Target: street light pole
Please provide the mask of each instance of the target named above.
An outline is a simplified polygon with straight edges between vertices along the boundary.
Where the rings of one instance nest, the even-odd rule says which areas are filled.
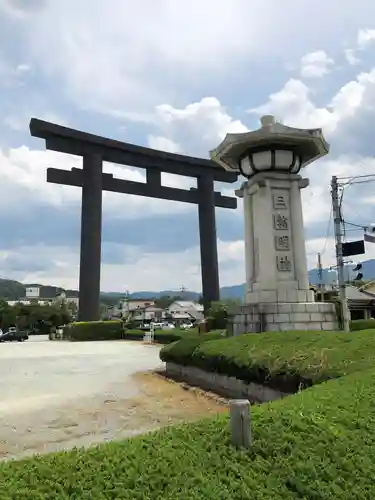
[[[337,267],[339,290],[339,294],[341,306],[343,325],[343,329],[346,333],[350,331],[350,316],[346,294],[344,267],[342,233],[342,222],[339,198],[339,193],[337,177],[333,175],[331,182],[331,187],[332,205],[334,224],[334,226]]]

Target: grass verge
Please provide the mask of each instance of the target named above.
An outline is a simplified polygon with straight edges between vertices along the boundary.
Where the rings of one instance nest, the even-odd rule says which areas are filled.
[[[375,498],[375,456],[373,452],[375,444],[375,369],[318,385],[290,397],[264,405],[252,407],[253,447],[250,452],[235,451],[229,444],[228,420],[226,416],[164,429],[154,433],[122,442],[106,444],[86,451],[78,450],[14,462],[0,464],[0,500],[68,500],[137,500],[186,500],[190,499],[209,500],[282,500],[291,499],[314,500],[343,499],[362,500]]]
[[[268,385],[289,392],[293,392],[302,386],[306,387],[327,380],[340,377],[375,365],[375,330],[367,330],[350,333],[336,332],[294,332],[251,334],[206,342],[196,345],[189,340],[181,340],[162,349],[160,355],[162,360],[187,365],[196,366],[205,370],[233,376],[248,382],[252,381]]]

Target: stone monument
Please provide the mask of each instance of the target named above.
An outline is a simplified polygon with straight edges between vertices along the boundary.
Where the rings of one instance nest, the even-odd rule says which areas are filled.
[[[333,330],[338,328],[335,305],[331,303],[314,302],[314,292],[309,289],[301,197],[301,190],[309,185],[309,180],[298,175],[302,168],[329,153],[329,144],[325,141],[321,129],[301,129],[289,127],[275,121],[274,116],[263,116],[261,120],[261,128],[250,132],[235,134],[228,134],[219,146],[211,152],[211,158],[226,170],[238,172],[248,179],[235,194],[243,199],[245,227],[246,301],[231,318],[231,327],[234,335],[254,331],[315,330]]]

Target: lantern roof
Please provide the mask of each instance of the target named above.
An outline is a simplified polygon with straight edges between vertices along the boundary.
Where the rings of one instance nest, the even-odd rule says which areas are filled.
[[[301,159],[301,167],[304,167],[310,163],[328,154],[330,148],[329,144],[325,139],[321,128],[305,129],[290,127],[276,121],[274,116],[268,115],[261,117],[261,127],[256,130],[243,133],[231,133],[227,134],[222,142],[214,149],[210,153],[210,158],[217,163],[222,166],[225,170],[239,172],[239,161],[248,153],[263,150],[289,149],[295,152]]]

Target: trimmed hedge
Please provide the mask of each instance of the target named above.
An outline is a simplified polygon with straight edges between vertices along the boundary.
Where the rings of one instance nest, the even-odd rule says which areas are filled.
[[[169,330],[155,330],[154,335],[154,341],[161,344],[168,344],[176,341],[182,338],[197,335],[197,330],[188,330],[188,331],[181,329],[171,329]],[[133,329],[135,330],[125,330],[124,338],[128,340],[142,340],[146,333],[145,331],[139,330]]]
[[[103,500],[244,500],[248,499],[257,500],[365,500],[375,498],[375,415],[374,411],[375,389],[375,369],[312,387],[298,394],[270,403],[252,407],[252,428],[253,444],[250,452],[238,451],[229,445],[230,438],[228,417],[224,415],[190,424],[167,427],[158,431],[120,442],[107,443],[87,450],[80,449],[18,461],[0,463],[0,500]]]
[[[189,340],[182,340],[162,349],[160,355],[162,360],[199,367],[209,372],[215,372],[238,378],[248,382],[256,382],[293,392],[302,386],[304,387],[375,366],[375,329],[352,333],[336,332],[286,332],[257,334],[249,334],[196,344]]]
[[[184,365],[189,365],[192,353],[203,343],[215,340],[226,338],[226,330],[217,330],[204,334],[181,339],[171,344],[164,346],[161,350],[159,355],[163,362],[169,362],[167,361],[178,363]]]
[[[360,319],[362,320],[354,320],[350,322],[350,330],[353,331],[357,331],[371,329],[375,329],[375,319],[370,319],[364,320]]]
[[[116,340],[124,338],[123,326],[121,320],[113,320],[109,321],[76,322],[64,327],[64,337],[74,341],[88,341],[111,340]]]
[[[178,341],[182,339],[199,338],[206,338],[211,334],[214,336],[211,338],[220,338],[226,335],[226,330],[216,330],[207,334],[199,334],[197,329],[192,329],[188,330],[178,329],[172,329],[168,330],[156,330],[154,333],[154,341],[160,344],[170,344],[174,342]],[[142,340],[146,332],[139,330],[126,330],[124,336],[125,339],[130,340]]]

